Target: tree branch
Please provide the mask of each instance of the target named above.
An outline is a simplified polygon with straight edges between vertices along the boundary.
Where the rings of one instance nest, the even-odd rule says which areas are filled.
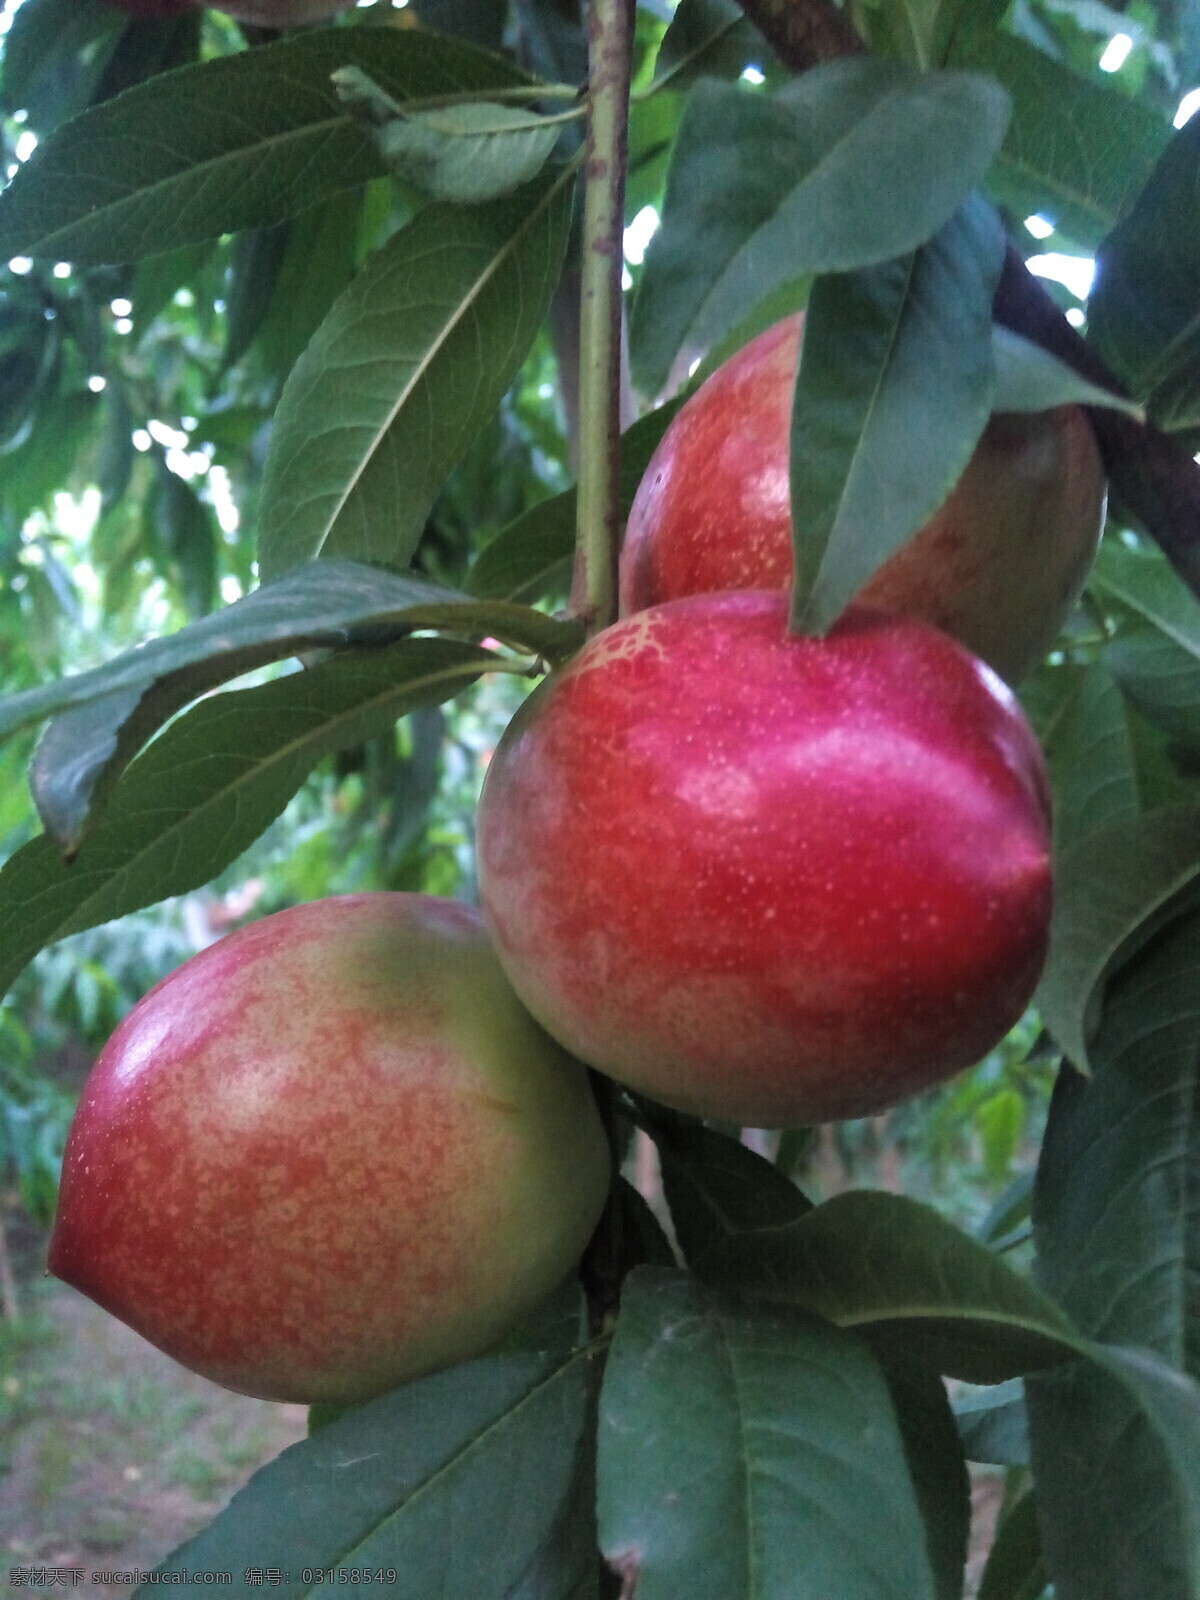
[[[1150,422],[1141,423],[1123,412],[1103,407],[1088,407],[1088,413],[1112,484],[1124,506],[1154,538],[1190,589],[1200,596],[1200,469],[1189,450]],[[1041,345],[1089,380],[1123,394],[1126,390],[1063,315],[1043,286],[1028,270],[1015,247],[1010,242],[993,309],[995,321]]]
[[[589,45],[589,114],[585,163],[586,183],[581,264],[578,511],[575,573],[571,608],[591,633],[608,625],[616,616],[618,543],[620,528],[619,478],[622,297],[622,246],[628,110],[634,22],[634,0],[590,0],[587,13]]]

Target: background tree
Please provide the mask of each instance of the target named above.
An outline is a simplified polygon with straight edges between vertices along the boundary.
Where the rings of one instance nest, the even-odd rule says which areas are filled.
[[[606,1107],[615,1142],[658,1151],[672,1239],[622,1181],[574,1290],[501,1354],[412,1384],[315,1427],[167,1566],[288,1569],[307,1588],[324,1568],[389,1572],[412,1595],[949,1598],[962,1592],[969,1460],[1004,1464],[1010,1492],[980,1593],[1106,1600],[1200,1596],[1200,1034],[1195,1013],[1200,544],[1198,121],[1171,125],[1200,68],[1200,34],[1189,8],[1060,0],[763,0],[594,5],[593,42],[569,0],[381,0],[284,34],[211,11],[133,16],[100,0],[27,0],[5,12],[2,100],[9,186],[0,199],[0,668],[4,676],[0,968],[6,988],[0,1148],[32,1208],[48,1211],[64,1108],[34,1049],[65,1023],[95,1041],[184,944],[129,920],[157,902],[260,878],[258,909],[355,885],[471,894],[470,816],[482,761],[527,678],[568,657],[611,612],[613,536],[678,394],[769,321],[808,308],[791,443],[799,626],[816,631],[944,499],[991,413],[1085,403],[1110,475],[1109,528],[1080,606],[1021,696],[1047,753],[1055,793],[1056,915],[1036,1013],[984,1066],[887,1120],[826,1134],[820,1167],[804,1129],[746,1143],[622,1093]],[[809,1203],[834,1146],[850,1166],[883,1137],[886,1170],[956,1218],[884,1189]],[[629,385],[598,270],[627,222]],[[1047,251],[1098,262],[1094,284],[1039,286],[1022,258]],[[1036,1176],[1005,1181],[1046,1116]],[[436,670],[403,644],[413,630],[438,635]],[[663,219],[641,264],[649,206]]]

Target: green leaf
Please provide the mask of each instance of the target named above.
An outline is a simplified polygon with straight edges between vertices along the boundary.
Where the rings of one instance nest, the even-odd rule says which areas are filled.
[[[1105,660],[1100,659],[1080,668],[1072,664],[1048,671],[1061,691],[1051,717],[1038,728],[1048,763],[1054,795],[1054,838],[1056,855],[1060,859],[1090,830],[1135,815],[1139,809],[1135,754],[1130,727],[1128,706]]]
[[[879,1600],[932,1600],[935,1594],[922,1523],[889,1391],[878,1367],[863,1343],[814,1319],[736,1308],[682,1272],[641,1267],[627,1280],[600,1401],[598,1500],[601,1548],[637,1600],[794,1600],[798,1595]]]
[[[652,94],[647,97],[634,99],[630,106],[627,132],[628,142],[628,160],[625,191],[626,216],[635,217],[648,204],[660,208],[672,143],[677,129],[680,105],[677,97],[670,94]]]
[[[9,14],[11,24],[5,37],[0,85],[0,109],[10,115],[22,109],[28,113],[30,125],[39,131],[58,122],[62,114],[88,102],[128,21],[106,0],[40,0]]]
[[[1200,150],[1200,129],[1193,119],[1176,132],[1137,201],[1099,248],[1095,282],[1088,303],[1088,339],[1102,359],[1141,397],[1149,397],[1152,412],[1154,391],[1180,373],[1194,373],[1200,349],[1200,229],[1194,201]]]
[[[569,581],[576,534],[577,492],[573,487],[531,508],[502,530],[483,550],[466,576],[466,588],[471,594],[531,604]],[[621,516],[626,518],[652,455],[686,397],[679,396],[641,418],[622,434],[619,492]]]
[[[680,0],[661,43],[657,57],[654,84],[657,89],[684,90],[700,77],[719,78],[737,78],[749,63],[765,69],[773,59],[773,53],[763,36],[744,15],[734,0]]]
[[[793,1223],[740,1236],[723,1260],[716,1254],[704,1261],[705,1276],[739,1293],[820,1315],[841,1327],[865,1333],[888,1362],[898,1358],[982,1384],[1064,1363],[1069,1373],[1098,1370],[1117,1380],[1123,1407],[1141,1419],[1147,1437],[1170,1463],[1196,1538],[1200,1532],[1200,1388],[1150,1355],[1084,1339],[1055,1300],[1010,1270],[992,1254],[919,1203],[884,1192],[850,1192],[834,1198]],[[1193,1474],[1181,1490],[1178,1484],[1186,1472]],[[1070,1360],[1084,1355],[1087,1365]]]
[[[20,526],[31,512],[46,505],[54,493],[71,481],[91,437],[101,406],[100,397],[83,390],[43,396],[20,447],[4,452],[0,484],[0,497],[13,525]]]
[[[1178,750],[1200,750],[1200,658],[1178,645],[1175,640],[1152,625],[1136,625],[1122,630],[1104,647],[1103,658],[1124,694],[1151,723],[1171,735]]]
[[[524,1351],[545,1353],[553,1351],[570,1351],[578,1348],[586,1325],[586,1304],[582,1286],[576,1274],[571,1274],[521,1323],[510,1331],[490,1353],[506,1354]]]
[[[955,1402],[954,1415],[967,1458],[971,1462],[1007,1466],[1029,1466],[1028,1422],[1023,1380],[1014,1379]]]
[[[329,560],[305,565],[225,608],[166,637],[150,640],[101,667],[0,699],[0,738],[57,712],[132,690],[142,693],[155,684],[195,668],[196,674],[177,706],[253,668],[310,650],[385,642],[417,627],[489,634],[557,658],[579,647],[581,628],[506,602],[476,601],[421,577],[388,573],[362,564]]]
[[[252,348],[253,371],[264,370],[272,380],[281,383],[357,270],[357,243],[362,210],[362,194],[354,190],[330,196],[323,203],[302,213],[288,224],[287,238],[269,306],[256,332]]]
[[[175,15],[168,17],[133,16],[127,21],[93,94],[93,103],[102,104],[138,86],[156,75],[198,62],[201,48],[202,19],[198,9],[182,11],[176,7]]]
[[[32,764],[31,785],[45,828],[68,857],[74,856],[90,820],[129,761],[167,721],[192,700],[254,668],[310,650],[387,642],[420,627],[470,635],[491,634],[554,659],[579,645],[580,627],[507,602],[473,602],[426,580],[333,561],[308,565],[200,622],[125,653],[103,667],[0,701],[0,728],[8,732],[51,711],[64,710],[48,727]]]
[[[575,486],[531,507],[503,529],[484,548],[466,575],[465,584],[469,593],[532,604],[556,592],[566,593],[571,581],[576,530],[577,492]]]
[[[128,396],[123,389],[113,384],[105,395],[104,416],[104,431],[94,469],[101,496],[101,518],[120,503],[130,487],[137,455],[133,443],[134,419]]]
[[[225,298],[227,306],[224,365],[228,367],[238,362],[255,339],[274,302],[280,270],[290,240],[291,226],[289,222],[263,229],[248,230],[235,236],[231,246],[228,288]]]
[[[985,78],[960,74],[916,74],[896,63],[865,56],[816,67],[771,97],[705,80],[695,87],[681,121],[664,201],[662,225],[649,248],[630,326],[635,380],[646,394],[658,394],[681,352],[699,356],[740,321],[771,289],[809,273],[848,272],[910,252],[934,236],[984,173],[1000,140],[1007,115],[1007,97]]]
[[[156,1569],[161,1575],[223,1569],[235,1574],[231,1594],[252,1595],[252,1571],[276,1567],[292,1573],[291,1589],[305,1596],[322,1590],[302,1577],[303,1569],[345,1571],[352,1593],[374,1592],[376,1570],[386,1573],[376,1586],[398,1600],[430,1600],[434,1595],[509,1600],[544,1544],[558,1533],[560,1520],[574,1497],[580,1450],[589,1411],[589,1353],[569,1352],[545,1356],[513,1354],[467,1363],[407,1385],[339,1417],[259,1471],[216,1520]],[[355,1568],[372,1574],[358,1583],[348,1578]],[[565,1593],[561,1590],[525,1590],[527,1595]]]
[[[995,378],[993,409],[998,412],[1038,412],[1069,404],[1097,406],[1120,410],[1140,421],[1144,420],[1144,408],[1111,390],[1092,383],[1041,346],[1001,325],[992,324],[992,341]]]
[[[1143,545],[1131,546],[1119,539],[1105,538],[1088,581],[1102,596],[1116,600],[1165,634],[1186,651],[1200,659],[1200,604],[1160,553]]]
[[[1200,1015],[1196,1003],[1200,976],[1200,916],[1192,912],[1160,933],[1112,984],[1092,1053],[1093,1076],[1088,1080],[1066,1066],[1059,1075],[1043,1144],[1033,1202],[1038,1276],[1087,1333],[1111,1342],[1144,1347],[1200,1377],[1200,1240],[1196,1208],[1200,1201]]]
[[[863,30],[870,48],[882,55],[895,56],[919,68],[940,65],[935,53],[935,36],[942,0],[890,0],[889,4],[871,7],[863,12],[859,27]]]
[[[1137,761],[1137,779],[1142,810],[1149,810],[1192,801],[1200,792],[1200,787],[1189,774],[1196,737],[1196,708],[1194,703],[1186,708],[1187,732],[1178,742],[1168,737],[1155,723],[1160,714],[1156,708],[1152,716],[1143,715],[1134,695],[1122,684],[1130,706],[1130,725],[1133,736]],[[1186,676],[1191,677],[1193,667],[1189,660]]]
[[[907,1465],[925,1528],[926,1548],[933,1577],[936,1600],[962,1600],[971,1518],[970,1482],[960,1438],[944,1385],[937,1375],[903,1362],[884,1361],[883,1368],[899,1427]]]
[[[358,65],[399,102],[530,83],[511,63],[457,41],[421,31],[363,27],[318,30],[154,76],[130,91],[83,113],[43,142],[0,198],[0,260],[21,253],[83,263],[128,261],[226,233],[278,224],[338,190],[355,187],[387,171],[371,140],[340,105],[330,79],[337,68]]]
[[[811,1209],[811,1203],[795,1185],[771,1163],[731,1137],[660,1108],[652,1102],[638,1101],[638,1116],[657,1144],[665,1193],[677,1239],[686,1260],[694,1266],[712,1252],[735,1245],[740,1234],[793,1221]]]
[[[556,144],[562,125],[527,109],[479,100],[418,111],[406,111],[356,67],[336,71],[332,78],[340,100],[352,114],[367,125],[390,171],[439,199],[459,203],[483,202],[508,194],[540,173]]]
[[[988,1250],[919,1202],[884,1192],[850,1191],[828,1201],[793,1222],[737,1236],[727,1250],[711,1252],[702,1263],[705,1276],[751,1294],[815,1313],[843,1327],[882,1336],[884,1349],[901,1349],[946,1374],[978,1383],[993,1383],[1071,1356],[1080,1344],[1070,1322],[1057,1305]]]
[[[389,729],[398,717],[417,707],[440,703],[466,686],[495,659],[487,650],[442,639],[411,639],[374,651],[353,651],[261,687],[211,696],[180,718],[131,765],[114,788],[108,808],[68,866],[47,836],[35,838],[15,853],[0,871],[0,991],[4,991],[39,949],[60,938],[203,885],[237,857],[283,809],[320,757]]]
[[[188,613],[194,618],[210,613],[217,593],[217,537],[214,518],[191,486],[164,466],[158,474],[146,511],[176,574]]]
[[[133,305],[132,315],[136,336],[140,339],[171,302],[175,294],[182,288],[188,288],[201,274],[219,246],[216,239],[208,239],[149,256],[140,262],[134,273],[129,297]]]
[[[1192,1600],[1200,1590],[1200,1385],[1143,1350],[1100,1345],[1092,1347],[1103,1374],[1081,1365],[1029,1383],[1033,1464],[1046,1565],[1058,1600],[1164,1600]]]
[[[1031,1209],[1033,1176],[1031,1172],[1022,1172],[1010,1181],[995,1200],[975,1230],[975,1236],[983,1243],[996,1250],[1002,1250],[1011,1236],[1024,1230],[1029,1218]]]
[[[1150,400],[1154,423],[1168,434],[1182,433],[1190,438],[1200,426],[1200,363],[1193,362],[1175,370],[1172,375],[1156,388]]]
[[[664,1266],[676,1266],[678,1257],[655,1213],[637,1188],[619,1174],[611,1191],[609,1204],[613,1214],[603,1225],[607,1228],[611,1222],[628,1269],[643,1263]]]
[[[1083,1072],[1089,1069],[1089,1036],[1094,1029],[1102,979],[1125,946],[1139,934],[1143,941],[1169,911],[1173,899],[1194,884],[1200,871],[1200,807],[1184,804],[1122,818],[1088,832],[1058,860],[1048,960],[1033,1003],[1069,1060]]]
[[[1166,119],[1150,105],[1076,74],[1067,66],[1013,33],[978,25],[965,9],[946,60],[949,66],[989,73],[1009,92],[1013,115],[989,181],[1000,199],[1013,205],[1018,216],[1044,211],[1056,225],[1084,245],[1095,245],[1127,209],[1150,175],[1172,132]]]
[[[1041,1600],[1047,1581],[1038,1528],[1035,1497],[1032,1491],[1027,1490],[1003,1511],[979,1586],[978,1600]]]
[[[601,1600],[595,1504],[595,1439],[593,1426],[583,1438],[571,1487],[553,1526],[517,1585],[505,1595],[504,1600]]]
[[[570,224],[572,177],[562,172],[510,198],[471,208],[431,204],[381,248],[340,298],[292,371],[276,413],[262,487],[260,566],[266,578],[319,554],[404,566],[415,547],[439,487],[499,403],[543,322],[558,275]]]
[[[976,1108],[973,1119],[978,1130],[982,1146],[986,1173],[990,1181],[998,1184],[1006,1178],[1019,1147],[1025,1123],[1026,1110],[1024,1096],[1016,1088],[999,1088]]]
[[[960,478],[992,410],[991,303],[1003,260],[1003,232],[989,204],[974,197],[915,255],[856,273],[818,279],[806,317],[791,425],[791,491],[795,540],[792,627],[797,631],[824,632],[882,562],[930,517]]]
[[[1048,1565],[1062,1600],[1131,1600],[1140,1595],[1189,1600],[1200,1591],[1200,1388],[1179,1376],[1185,1369],[1200,1375],[1200,1229],[1200,1016],[1195,1005],[1200,968],[1200,918],[1193,914],[1159,935],[1113,984],[1093,1051],[1090,1081],[1065,1067],[1056,1088],[1038,1171],[1034,1212],[1038,1278],[1063,1302],[1085,1332],[1130,1351],[1115,1355],[1119,1372],[1074,1368],[1030,1385],[1032,1446]],[[1163,1426],[1162,1407],[1191,1425],[1191,1444]],[[1150,1397],[1137,1386],[1142,1377],[1151,1383]]]

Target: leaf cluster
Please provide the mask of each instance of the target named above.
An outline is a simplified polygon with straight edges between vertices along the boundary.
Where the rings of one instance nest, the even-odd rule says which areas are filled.
[[[732,1138],[644,1103],[624,1106],[657,1143],[669,1209],[670,1241],[631,1190],[624,1189],[626,1271],[618,1313],[598,1335],[581,1337],[579,1294],[568,1287],[501,1353],[416,1383],[329,1420],[258,1475],[219,1518],[161,1569],[300,1567],[306,1592],[323,1582],[322,1568],[394,1568],[406,1593],[599,1596],[606,1580],[594,1557],[598,1540],[606,1571],[649,1596],[824,1593],[940,1597],[960,1594],[970,1521],[967,1461],[1002,1463],[1022,1472],[1055,1435],[1041,1422],[1046,1406],[1091,1384],[1137,1440],[1140,1467],[1154,1473],[1157,1519],[1148,1537],[1186,1558],[1200,1480],[1200,1395],[1170,1361],[1116,1337],[1086,1337],[1056,1301],[928,1208],[899,1196],[857,1190],[814,1207],[777,1169]],[[1038,1476],[1038,1494],[1071,1495],[1078,1514],[1078,1480],[1051,1459]],[[942,1375],[985,1387],[954,1411]],[[498,1539],[459,1539],[456,1528],[503,1528]],[[1014,1564],[1015,1532],[1007,1532],[994,1562]],[[303,1502],[320,1508],[299,1532],[291,1509]],[[1018,1375],[1027,1375],[1032,1396],[1029,1423]],[[1041,1563],[1036,1529],[1024,1538]],[[1137,1572],[1157,1570],[1143,1549]]]
[[[1088,406],[1113,484],[1109,530],[1079,611],[1022,696],[1046,749],[1055,795],[1058,890],[1050,958],[1036,1003],[1059,1074],[1035,1180],[1013,1188],[975,1238],[899,1194],[848,1192],[814,1206],[788,1176],[792,1131],[775,1166],[723,1132],[622,1100],[614,1121],[656,1147],[667,1203],[658,1220],[622,1181],[585,1268],[591,1327],[574,1285],[504,1351],[330,1419],[260,1474],[168,1568],[284,1569],[305,1589],[393,1572],[400,1593],[506,1597],[950,1599],[963,1593],[970,1461],[1004,1465],[1011,1489],[980,1594],[1086,1600],[1200,1597],[1200,1093],[1195,991],[1200,745],[1200,548],[1197,133],[1172,127],[1167,84],[1198,65],[1186,26],[1142,19],[1129,79],[1098,73],[1094,5],[883,0],[792,8],[818,42],[855,27],[872,51],[796,67],[770,0],[639,8],[626,218],[651,203],[662,215],[628,303],[634,411],[621,451],[624,510],[691,376],[786,311],[807,311],[791,436],[796,628],[820,631],[950,492],[992,412]],[[5,39],[0,103],[13,178],[0,198],[5,300],[0,310],[0,737],[47,724],[29,768],[43,831],[0,868],[0,972],[7,987],[48,943],[212,881],[258,839],[317,769],[376,757],[397,781],[396,834],[430,815],[447,702],[487,673],[525,679],[571,654],[583,629],[565,614],[578,511],[565,432],[541,391],[555,389],[568,419],[576,388],[584,35],[574,11],[551,0],[359,6],[328,26],[273,37],[205,13],[167,22],[129,19],[98,0],[24,0]],[[1096,257],[1087,306],[1041,295],[1025,269],[1031,215],[1054,223],[1055,247]],[[56,495],[97,500],[86,537],[63,531]],[[1011,1155],[1014,1102],[992,1097],[988,1138]],[[88,617],[126,651],[84,648]],[[1031,1275],[1005,1257],[1032,1233]],[[944,1380],[980,1391],[952,1407]],[[402,763],[395,725],[413,719]]]

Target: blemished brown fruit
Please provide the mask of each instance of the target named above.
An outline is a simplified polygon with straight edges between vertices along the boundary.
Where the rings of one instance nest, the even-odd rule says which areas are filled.
[[[917,617],[947,631],[1013,684],[1034,667],[1052,646],[1084,582],[1102,530],[1106,490],[1103,467],[1090,423],[1081,407],[1067,406],[1040,413],[993,415],[956,488],[927,524],[880,568],[856,597],[865,604]],[[698,592],[790,585],[792,564],[788,455],[791,410],[803,319],[797,314],[767,329],[720,367],[674,417],[648,466],[631,509],[621,555],[620,594],[622,614]]]
[[[1048,787],[1039,746],[1008,687],[946,634],[915,620],[852,606],[823,640],[788,634],[786,592],[742,590],[696,596],[644,610],[601,632],[529,697],[504,733],[489,765],[478,812],[478,876],[488,927],[515,990],[552,1035],[593,1067],[680,1110],[749,1126],[782,1127],[874,1114],[979,1061],[1019,1018],[1035,987],[1045,955],[1052,893]]]
[[[577,1263],[603,1208],[610,1177],[609,1149],[585,1072],[522,1009],[495,959],[478,911],[428,895],[381,893],[325,899],[268,916],[196,955],[152,990],[118,1028],[88,1077],[68,1140],[49,1268],[182,1364],[231,1389],[263,1398],[311,1403],[355,1401],[486,1351],[539,1305]]]

